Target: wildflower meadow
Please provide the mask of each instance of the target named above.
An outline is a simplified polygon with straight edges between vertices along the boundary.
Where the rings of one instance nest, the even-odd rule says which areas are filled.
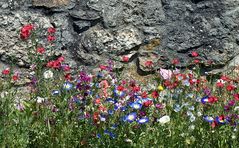
[[[19,89],[14,85],[23,79],[22,73],[13,69],[14,64],[7,67],[1,72],[0,91],[0,147],[12,148],[33,147],[37,147],[41,148],[48,147],[67,147],[71,148],[76,147],[168,147],[200,147],[211,148],[218,147],[222,148],[239,146],[238,138],[239,136],[238,128],[239,118],[239,98],[238,77],[231,75],[221,75],[217,77],[213,77],[209,75],[202,75],[201,70],[201,65],[203,61],[197,58],[199,54],[195,51],[191,52],[192,60],[189,67],[184,69],[177,68],[177,65],[180,61],[176,59],[172,60],[172,67],[169,69],[159,69],[155,75],[154,84],[150,88],[136,80],[121,78],[120,72],[114,70],[114,61],[109,59],[109,63],[103,65],[99,64],[99,71],[94,73],[86,70],[86,68],[72,68],[67,62],[63,55],[59,56],[54,56],[54,45],[58,43],[55,34],[57,30],[52,27],[44,30],[36,25],[30,24],[23,26],[20,30],[19,35],[19,39],[28,45],[27,51],[30,58],[30,82],[27,83],[28,93],[23,96],[17,96]],[[39,42],[43,35],[45,43]],[[126,61],[129,58],[123,57]]]

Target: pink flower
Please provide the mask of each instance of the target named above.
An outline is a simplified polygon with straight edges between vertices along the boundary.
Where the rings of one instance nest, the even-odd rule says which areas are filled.
[[[198,55],[199,54],[195,51],[192,51],[191,54],[192,57],[197,57]]]
[[[160,74],[163,78],[164,79],[170,79],[172,76],[173,72],[170,70],[165,69],[161,68],[160,69]]]
[[[146,67],[152,67],[153,66],[153,62],[150,60],[149,60],[144,63]]]
[[[6,75],[10,74],[10,70],[11,69],[7,68],[6,69],[2,71],[3,76],[4,75]]]
[[[38,47],[37,49],[37,53],[43,54],[44,52],[45,54],[45,49],[42,47]]]
[[[178,65],[180,63],[179,59],[173,59],[171,63],[174,65]]]
[[[28,25],[23,26],[20,31],[20,38],[24,40],[28,39],[30,37],[31,33],[31,32],[33,29],[34,28],[32,24],[28,24]]]
[[[123,62],[128,62],[129,61],[129,57],[127,56],[123,56],[122,59]]]
[[[51,42],[55,40],[56,39],[55,36],[48,35],[47,39],[49,43],[50,42]]]
[[[57,30],[53,27],[49,27],[47,31],[48,31],[49,34],[54,34],[56,31]]]

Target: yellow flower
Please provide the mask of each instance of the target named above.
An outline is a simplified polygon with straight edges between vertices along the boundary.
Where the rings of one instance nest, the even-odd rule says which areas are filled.
[[[163,91],[164,89],[162,85],[159,85],[158,88],[159,91]]]

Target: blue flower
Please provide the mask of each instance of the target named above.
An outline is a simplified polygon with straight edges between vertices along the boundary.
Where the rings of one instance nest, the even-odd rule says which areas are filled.
[[[227,119],[225,118],[223,117],[225,116],[217,116],[215,119],[216,122],[220,124],[226,124],[227,123]]]
[[[211,123],[214,121],[214,118],[209,116],[204,116],[203,119],[208,122]]]
[[[119,109],[119,106],[117,105],[115,105],[114,108],[115,111]]]
[[[115,139],[116,137],[117,136],[113,133],[107,130],[104,130],[104,134],[108,135],[112,138]]]
[[[134,109],[140,110],[142,108],[142,104],[138,103],[131,103],[128,105]]]
[[[139,124],[144,124],[149,122],[149,118],[148,117],[144,117],[140,119],[137,121]]]
[[[71,90],[73,88],[73,84],[69,82],[67,82],[63,84],[63,89],[67,90]]]
[[[113,115],[114,113],[114,111],[112,110],[108,110],[108,114]]]
[[[181,108],[179,104],[176,104],[174,107],[174,111],[177,112],[179,112],[182,108],[182,106]]]
[[[99,78],[101,78],[105,75],[101,72],[99,72],[97,76]]]
[[[201,99],[201,103],[203,103],[204,104],[208,102],[208,98],[210,97],[206,96],[202,98]]]
[[[123,106],[119,109],[122,111],[126,111],[127,109],[127,107]]]
[[[138,113],[135,112],[131,113],[126,116],[125,115],[125,120],[131,123],[132,122],[137,118],[137,114]]]
[[[113,139],[115,139],[116,138],[116,134],[115,134],[111,132],[110,131],[109,136]]]
[[[111,127],[111,129],[116,129],[117,128],[117,124],[113,124]]]
[[[116,87],[113,92],[114,92],[114,95],[120,97],[122,97],[126,94],[124,93],[126,92],[117,90],[117,87]]]
[[[117,100],[110,98],[108,98],[104,101],[115,104],[116,102],[117,104]]]
[[[96,136],[97,138],[101,138],[101,134],[98,133]]]
[[[104,129],[104,134],[109,134],[111,132],[106,129],[105,131]]]
[[[59,95],[60,93],[60,91],[58,90],[53,90],[52,93],[52,95]]]

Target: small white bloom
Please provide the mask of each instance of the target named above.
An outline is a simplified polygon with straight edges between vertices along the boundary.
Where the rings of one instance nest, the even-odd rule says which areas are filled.
[[[43,74],[45,79],[49,79],[53,77],[53,72],[50,70],[48,70],[43,73],[45,74]]]
[[[125,139],[125,142],[130,143],[134,142],[130,139]]]
[[[195,129],[195,125],[190,125],[189,128],[189,130],[194,130]]]
[[[45,98],[39,97],[38,95],[37,99],[36,97],[37,103],[41,104],[42,103],[45,101]]]
[[[234,133],[232,136],[232,139],[236,139],[236,135]]]
[[[194,122],[196,118],[194,115],[191,115],[190,118],[190,122]]]
[[[162,124],[164,124],[168,122],[170,122],[170,117],[166,115],[162,117],[157,121],[160,122]]]
[[[234,109],[234,111],[239,111],[239,106],[236,106]]]
[[[197,112],[197,116],[199,117],[203,115],[202,114],[201,112]]]

